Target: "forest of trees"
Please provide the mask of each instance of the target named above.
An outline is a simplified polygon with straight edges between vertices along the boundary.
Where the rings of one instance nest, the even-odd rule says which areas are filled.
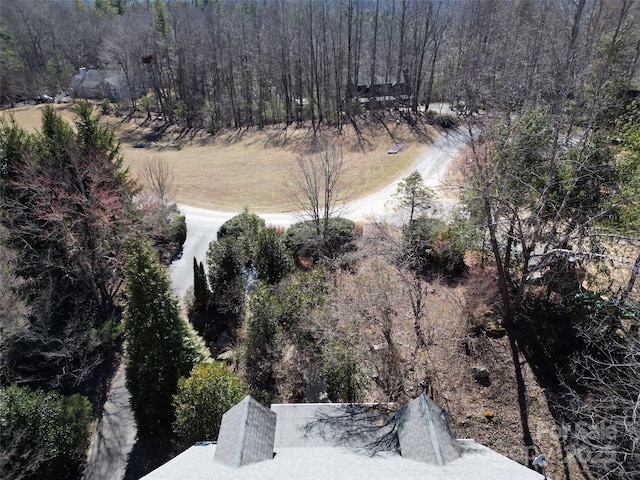
[[[378,85],[377,98],[390,96],[393,84],[411,85],[411,95],[403,95],[402,104],[416,109],[418,102],[429,101],[436,82],[435,69],[444,39],[444,33],[456,7],[437,2],[411,1],[344,2],[252,1],[150,2],[100,1],[91,6],[79,1],[36,2],[25,9],[23,2],[8,2],[3,6],[2,33],[7,47],[2,52],[3,80],[3,102],[48,93],[52,94],[66,90],[79,67],[116,70],[123,73],[128,90],[136,95],[122,109],[138,108],[159,111],[167,121],[217,131],[222,128],[310,120],[314,123],[340,124],[363,109],[358,99],[358,85]],[[139,93],[152,92],[151,98],[136,98]]]
[[[637,30],[630,1],[606,0],[525,0],[516,2],[452,0],[339,0],[335,1],[247,0],[140,1],[102,0],[94,2],[62,1],[4,1],[0,23],[3,47],[0,53],[2,102],[7,104],[45,94],[53,95],[67,90],[80,67],[120,72],[130,96],[116,106],[124,114],[157,112],[165,122],[217,132],[223,128],[310,121],[314,126],[323,122],[338,126],[355,121],[364,108],[404,107],[413,111],[436,100],[452,102],[471,112],[481,108],[517,109],[534,97],[541,101],[556,103],[571,90],[599,56],[604,38],[615,28],[622,10],[618,54],[626,59],[618,63],[617,86],[627,85],[638,61],[638,44],[633,40]],[[408,88],[402,95],[397,87]]]
[[[640,112],[640,0],[190,0],[3,1],[0,11],[0,100],[4,106],[67,90],[79,67],[115,71],[122,75],[130,96],[102,103],[119,114],[212,132],[278,123],[284,126],[358,125],[372,109],[397,108],[408,124],[435,100],[452,103],[471,142],[461,167],[460,208],[446,220],[433,217],[431,194],[416,171],[402,180],[395,201],[409,212],[409,221],[398,230],[382,224],[362,226],[337,216],[342,152],[316,141],[317,152],[300,158],[292,188],[307,219],[283,232],[246,210],[226,223],[210,246],[205,265],[194,261],[194,292],[184,307],[211,352],[187,323],[154,248],[184,241],[186,225],[171,202],[167,165],[150,162],[144,176],[146,195],[125,169],[114,130],[99,123],[88,103],[77,102],[73,126],[46,107],[40,130],[29,134],[7,118],[0,125],[0,476],[10,478],[76,478],[82,467],[91,418],[100,413],[110,365],[127,337],[129,384],[140,435],[174,432],[185,441],[193,441],[192,431],[214,439],[221,409],[205,420],[191,413],[217,398],[230,405],[248,391],[264,402],[318,400],[322,392],[334,401],[357,401],[374,392],[378,400],[400,402],[432,387],[433,368],[426,359],[435,340],[426,305],[436,282],[466,282],[468,250],[480,257],[492,314],[500,319],[494,327],[507,334],[518,394],[523,447],[536,449],[530,426],[523,356],[545,388],[556,422],[587,426],[569,437],[592,453],[585,466],[598,478],[635,479],[640,464],[638,276],[640,272]],[[234,372],[210,360],[228,348]],[[471,336],[489,334],[483,317],[469,328]]]
[[[185,240],[178,226],[185,221],[173,211],[161,208],[151,192],[146,195],[146,209],[141,209],[139,195],[143,186],[136,183],[122,165],[122,156],[113,129],[100,125],[89,104],[80,101],[75,107],[75,124],[69,125],[49,106],[44,108],[40,132],[26,133],[10,117],[0,120],[0,254],[4,260],[1,268],[0,349],[0,422],[2,426],[0,468],[1,478],[75,478],[85,459],[90,423],[101,408],[113,364],[123,343],[123,323],[125,240],[134,232],[155,237],[156,245],[179,244]]]

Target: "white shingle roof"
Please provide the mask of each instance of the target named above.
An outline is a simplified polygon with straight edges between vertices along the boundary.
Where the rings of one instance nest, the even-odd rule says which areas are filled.
[[[148,480],[242,480],[246,479],[279,480],[294,479],[321,480],[429,479],[469,480],[539,480],[541,475],[471,440],[455,440],[447,413],[423,394],[397,411],[393,404],[277,404],[268,409],[248,396],[224,415],[218,443],[197,444],[144,478]]]
[[[379,404],[346,404],[324,403],[306,403],[302,404],[273,404],[270,409],[277,414],[274,448],[305,447],[311,448],[340,446],[371,451],[370,446],[389,434],[393,434],[394,425],[390,421],[393,405]]]
[[[274,459],[237,468],[229,467],[214,461],[215,443],[209,443],[195,445],[164,465],[143,478],[147,480],[302,480],[388,480],[392,479],[413,480],[543,480],[541,475],[471,440],[459,440],[462,452],[460,457],[442,466],[406,459],[395,453],[386,452],[372,457],[355,453],[345,448],[327,447],[276,448]]]

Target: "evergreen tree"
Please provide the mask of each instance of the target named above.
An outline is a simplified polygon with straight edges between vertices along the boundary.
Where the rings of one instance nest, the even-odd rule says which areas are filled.
[[[249,304],[250,314],[247,325],[246,336],[245,377],[253,396],[266,403],[270,403],[276,393],[276,365],[281,358],[284,338],[284,333],[280,323],[282,315],[282,305],[278,300],[273,286],[259,282],[256,289],[251,296]]]
[[[94,8],[99,14],[111,16],[118,15],[124,15],[128,9],[127,0],[94,0]]]
[[[206,309],[208,304],[210,295],[203,263],[197,261],[194,256],[193,266],[194,278],[194,309],[197,311],[202,311]]]
[[[208,277],[212,292],[212,301],[218,312],[233,315],[237,320],[241,319],[244,311],[245,295],[244,279],[243,275],[245,266],[242,245],[235,239],[226,237],[221,240],[211,243],[207,255]]]
[[[134,185],[121,165],[122,159],[112,129],[99,125],[88,104],[80,103],[76,110],[76,132],[49,105],[44,109],[41,133],[27,134],[11,122],[3,122],[0,129],[0,207],[4,213],[0,219],[7,232],[3,243],[16,254],[16,273],[22,280],[21,295],[31,307],[28,329],[15,340],[9,353],[11,369],[9,381],[29,382],[33,385],[69,389],[88,379],[92,370],[101,360],[100,344],[112,341],[118,329],[124,242],[132,227]]]
[[[127,351],[126,368],[127,386],[131,394],[131,402],[139,432],[144,435],[156,433],[170,426],[173,416],[171,405],[173,396],[176,392],[179,378],[188,374],[196,361],[196,351],[187,340],[188,336],[186,325],[181,317],[178,301],[171,291],[171,285],[165,270],[160,264],[149,240],[135,237],[128,240],[125,273],[127,289],[127,297],[125,315],[125,327]]]
[[[325,388],[330,401],[335,402],[343,402],[352,403],[360,401],[365,393],[366,383],[366,377],[362,367],[353,348],[346,345],[336,343],[331,344],[325,349],[324,356],[323,376],[325,383]]]
[[[424,185],[422,176],[419,171],[414,171],[399,182],[396,193],[394,195],[397,203],[400,207],[409,209],[409,218],[407,223],[410,225],[415,217],[416,213],[421,212],[429,208],[431,199],[433,194],[429,188]]]
[[[256,266],[259,278],[269,284],[276,284],[292,271],[293,267],[293,260],[288,250],[284,244],[282,236],[276,229],[270,228],[265,228],[259,234],[257,243]]]
[[[167,40],[171,33],[171,29],[167,13],[164,4],[162,0],[156,0],[154,6],[154,31],[158,38],[161,42]]]

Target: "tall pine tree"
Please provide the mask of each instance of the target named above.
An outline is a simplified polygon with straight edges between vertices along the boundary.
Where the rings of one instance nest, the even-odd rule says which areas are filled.
[[[177,391],[178,378],[189,374],[197,359],[197,353],[188,340],[186,325],[181,316],[177,298],[171,292],[171,285],[165,270],[160,264],[149,240],[133,236],[126,244],[125,274],[127,289],[127,297],[125,315],[127,386],[131,394],[131,402],[139,433],[143,435],[158,433],[170,428],[173,418],[172,397]]]
[[[206,310],[208,305],[210,294],[203,262],[198,262],[195,256],[193,261],[194,283],[194,309],[201,312]]]
[[[68,391],[91,378],[93,370],[103,359],[103,346],[111,342],[118,330],[124,249],[124,240],[132,229],[134,213],[132,198],[136,188],[123,167],[119,146],[111,128],[100,125],[87,103],[76,105],[75,131],[49,105],[43,110],[42,130],[34,134],[25,133],[13,122],[0,122],[0,221],[6,232],[3,242],[16,255],[16,274],[23,280],[19,292],[31,309],[27,324],[21,332],[8,342],[6,380]]]

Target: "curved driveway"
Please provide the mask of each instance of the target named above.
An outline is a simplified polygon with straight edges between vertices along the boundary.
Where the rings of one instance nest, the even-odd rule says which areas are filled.
[[[425,150],[416,162],[393,182],[375,193],[349,203],[341,208],[341,216],[354,220],[366,220],[372,217],[390,219],[394,214],[395,209],[389,202],[396,191],[399,181],[414,170],[418,170],[422,175],[426,187],[435,188],[440,185],[451,161],[470,138],[461,128],[450,132],[438,139]],[[217,231],[223,223],[239,212],[223,212],[203,209],[182,205],[178,206],[186,218],[187,228],[187,236],[181,257],[172,263],[169,270],[176,295],[181,299],[193,282],[193,258],[204,262],[209,243],[216,238]],[[268,225],[276,225],[287,227],[303,218],[300,213],[274,213],[260,215]]]

